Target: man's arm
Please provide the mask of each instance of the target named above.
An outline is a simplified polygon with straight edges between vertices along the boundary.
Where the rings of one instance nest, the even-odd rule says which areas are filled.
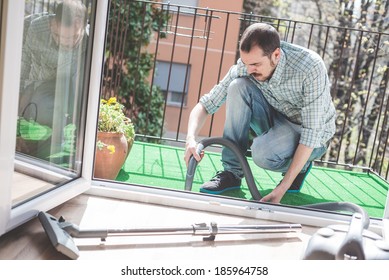
[[[325,122],[330,118],[326,115],[331,105],[331,98],[329,90],[329,82],[326,69],[324,63],[321,58],[317,55],[304,82],[304,98],[301,111],[302,123],[302,130],[300,138],[300,143],[297,148],[290,166],[281,182],[269,195],[265,196],[262,200],[268,202],[279,203],[284,195],[308,160],[313,150],[313,147],[317,147],[321,145],[322,140],[321,136],[326,127]]]
[[[283,180],[280,183],[272,192],[261,199],[262,202],[266,202],[279,203],[286,192],[289,188],[308,160],[313,150],[314,149],[302,144],[299,144],[294,154],[293,159],[289,168],[284,176]]]
[[[197,143],[196,141],[196,137],[203,126],[208,115],[207,111],[201,103],[198,103],[191,111],[188,123],[188,130],[186,140],[186,149],[184,158],[187,166],[192,154],[196,160],[199,161],[201,160],[201,156],[196,152]]]
[[[247,76],[246,66],[239,59],[236,65],[231,66],[228,72],[220,83],[216,85],[212,88],[210,92],[201,97],[200,101],[191,111],[188,123],[188,130],[186,140],[186,149],[184,158],[187,165],[192,154],[196,160],[200,161],[202,156],[196,152],[197,143],[195,138],[198,134],[200,130],[203,126],[208,115],[213,114],[219,109],[221,105],[225,102],[227,94],[227,89],[232,81],[238,77]]]
[[[36,41],[34,36],[35,34],[30,27],[25,40],[23,43],[22,52],[21,68],[20,81],[20,86],[21,86],[20,90],[24,90],[25,83],[29,78],[31,66],[32,56],[32,49],[31,44]]]

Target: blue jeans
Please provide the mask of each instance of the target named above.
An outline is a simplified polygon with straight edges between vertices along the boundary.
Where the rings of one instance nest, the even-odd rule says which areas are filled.
[[[301,132],[301,125],[290,122],[287,118],[273,108],[266,100],[256,85],[249,78],[238,78],[231,83],[228,89],[226,104],[226,118],[223,137],[237,144],[243,154],[245,154],[248,148],[249,136],[249,129],[252,128],[256,135],[251,146],[252,158],[255,164],[262,168],[273,171],[282,172],[286,172],[290,165],[298,145]],[[243,178],[243,172],[240,164],[232,151],[225,147],[222,152],[222,162],[224,169],[230,171],[237,177]],[[304,172],[308,167],[310,162],[321,157],[327,150],[327,146],[322,146],[314,149],[309,159],[303,168]]]

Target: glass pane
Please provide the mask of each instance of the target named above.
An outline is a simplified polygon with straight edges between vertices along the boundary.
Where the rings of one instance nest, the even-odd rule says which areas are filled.
[[[86,98],[85,86],[87,51],[90,40],[89,31],[89,14],[91,1],[66,1],[62,2],[43,0],[39,1],[30,1],[26,3],[23,40],[19,108],[17,130],[16,155],[17,159],[13,195],[14,204],[22,201],[74,178],[80,176],[84,117],[83,113]],[[18,184],[24,180],[28,180],[29,184]],[[29,185],[28,189],[23,189],[21,185]]]

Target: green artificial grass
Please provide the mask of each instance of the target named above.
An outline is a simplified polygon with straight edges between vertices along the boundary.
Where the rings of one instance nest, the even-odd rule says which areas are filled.
[[[370,217],[382,218],[383,215],[389,184],[377,176],[373,174],[313,166],[300,193],[286,193],[281,202],[283,204],[298,206],[322,202],[339,201],[353,202],[365,208]],[[127,159],[116,180],[133,184],[181,190],[185,190],[186,166],[183,158],[185,149],[176,147],[146,143],[136,141]],[[192,188],[192,192],[198,192],[202,183],[212,178],[217,171],[222,169],[220,153],[207,151],[204,157],[197,167]],[[262,196],[269,194],[282,178],[280,173],[268,171],[258,167],[248,158],[249,163],[258,188]],[[253,199],[245,181],[243,180],[241,189],[223,193],[223,196],[248,199]]]

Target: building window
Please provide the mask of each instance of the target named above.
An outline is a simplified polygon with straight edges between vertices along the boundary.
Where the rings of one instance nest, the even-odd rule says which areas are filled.
[[[187,95],[189,82],[190,72],[190,65],[180,63],[157,61],[156,72],[154,80],[154,84],[158,86],[164,94],[168,105],[179,106],[184,105],[185,107],[187,100]]]
[[[197,7],[198,5],[198,0],[163,0],[163,3],[166,4],[184,6]],[[190,8],[180,8],[180,12],[184,13],[188,13],[192,14],[194,13],[194,9]],[[168,8],[173,11],[177,11],[179,9],[175,6],[172,6]],[[166,9],[166,5],[164,8]]]

